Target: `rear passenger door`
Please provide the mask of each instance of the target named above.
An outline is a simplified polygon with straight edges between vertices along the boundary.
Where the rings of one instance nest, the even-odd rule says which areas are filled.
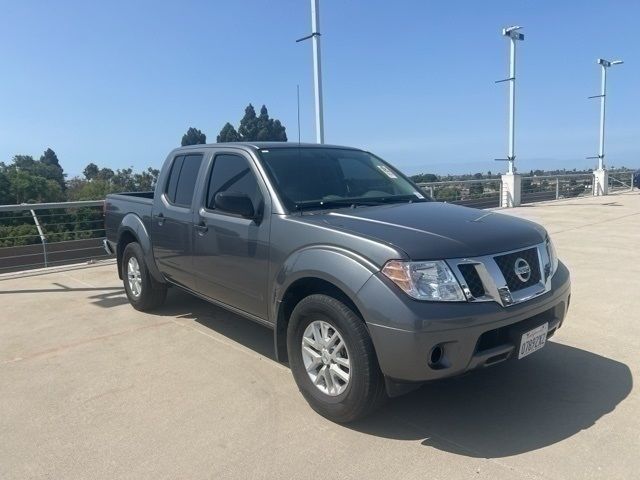
[[[195,278],[191,269],[193,261],[193,224],[194,212],[193,199],[198,184],[197,180],[203,163],[203,153],[189,153],[175,156],[172,161],[161,197],[154,207],[152,223],[152,240],[156,262],[161,272],[171,281],[194,290],[196,286]]]
[[[194,271],[198,278],[198,292],[208,297],[263,319],[267,319],[267,294],[271,201],[266,186],[249,155],[223,151],[215,154],[207,171],[206,186],[199,199],[199,209],[196,215],[194,242]],[[223,211],[216,203],[216,194],[225,192],[246,194],[251,200],[257,215],[254,219],[246,218]]]

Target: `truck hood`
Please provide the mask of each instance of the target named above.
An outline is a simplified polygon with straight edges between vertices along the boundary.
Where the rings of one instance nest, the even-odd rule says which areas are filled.
[[[302,216],[304,220],[314,223],[319,223],[378,240],[391,245],[403,251],[413,260],[420,260],[473,257],[513,250],[527,247],[543,242],[546,236],[546,230],[538,224],[512,216],[490,211],[480,210],[439,202],[420,202],[342,209]]]

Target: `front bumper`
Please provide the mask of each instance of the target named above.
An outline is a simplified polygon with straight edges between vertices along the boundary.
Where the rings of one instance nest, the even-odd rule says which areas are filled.
[[[553,278],[550,291],[526,302],[507,307],[491,302],[448,303],[444,302],[422,302],[411,299],[381,274],[373,275],[358,293],[361,310],[371,335],[381,369],[388,379],[404,382],[423,382],[457,375],[473,369],[495,364],[513,357],[522,333],[544,323],[549,322],[549,338],[562,324],[570,301],[570,277],[567,269],[561,262]],[[440,347],[442,352],[439,362],[430,362],[433,347]]]

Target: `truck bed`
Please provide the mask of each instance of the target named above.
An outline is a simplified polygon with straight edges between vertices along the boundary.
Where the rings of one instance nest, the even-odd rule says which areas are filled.
[[[131,200],[138,199],[142,200],[142,203],[153,203],[154,193],[153,191],[147,191],[145,192],[125,192],[117,194],[111,194],[107,195],[107,198],[117,198],[127,200]]]
[[[117,231],[124,217],[129,214],[133,214],[139,217],[146,229],[150,224],[153,206],[154,191],[148,192],[132,192],[107,195],[105,203],[105,226],[107,239],[114,241],[117,237]]]

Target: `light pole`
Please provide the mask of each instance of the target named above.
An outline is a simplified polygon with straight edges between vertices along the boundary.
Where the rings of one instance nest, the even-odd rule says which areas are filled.
[[[601,94],[589,97],[587,98],[600,98],[600,122],[599,145],[598,155],[595,157],[587,157],[591,159],[596,158],[598,159],[598,170],[600,171],[604,169],[604,162],[605,122],[606,94],[606,85],[607,69],[614,65],[618,65],[624,62],[621,60],[610,61],[600,58],[596,61],[601,67]]]
[[[316,137],[316,142],[320,144],[324,143],[323,103],[322,90],[321,55],[319,24],[319,0],[311,0],[312,32],[310,35],[296,40],[297,43],[311,38],[313,51],[314,73],[315,115]]]
[[[502,29],[502,34],[510,39],[510,50],[509,77],[505,79],[496,81],[496,83],[509,82],[509,115],[508,138],[508,155],[506,159],[499,159],[497,160],[508,161],[508,174],[515,174],[515,168],[514,164],[515,158],[515,91],[516,69],[516,41],[524,41],[524,34],[517,32],[523,27],[519,26],[509,26]]]

